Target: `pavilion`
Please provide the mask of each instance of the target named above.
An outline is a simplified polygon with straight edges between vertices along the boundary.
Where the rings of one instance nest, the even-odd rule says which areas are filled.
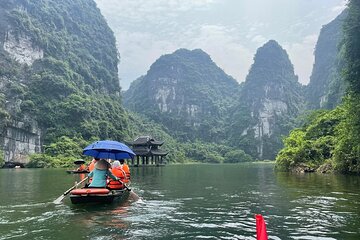
[[[158,148],[163,145],[165,141],[158,141],[153,138],[149,136],[141,136],[137,138],[132,142],[127,142],[127,144],[131,146],[133,151],[136,155],[136,162],[135,164],[135,159],[132,159],[131,161],[132,166],[140,166],[140,157],[141,159],[141,164],[144,165],[154,165],[159,166],[164,165],[164,158],[168,153],[168,152]]]

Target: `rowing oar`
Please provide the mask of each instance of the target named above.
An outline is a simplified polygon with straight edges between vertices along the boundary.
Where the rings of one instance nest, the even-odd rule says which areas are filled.
[[[125,188],[126,189],[130,192],[131,197],[134,201],[138,201],[137,200],[141,198],[133,191],[131,190],[133,189],[128,188],[125,183],[120,180],[118,180]]]
[[[77,183],[76,184],[66,191],[60,196],[55,200],[52,202],[55,204],[60,204],[62,200],[63,200],[65,196],[78,186],[82,183],[88,179],[88,177],[85,178],[79,182]]]

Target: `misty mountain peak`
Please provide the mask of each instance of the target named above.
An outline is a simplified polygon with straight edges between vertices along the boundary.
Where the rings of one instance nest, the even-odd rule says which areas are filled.
[[[165,66],[172,67],[172,69],[174,69],[174,65],[185,65],[190,66],[190,65],[199,67],[199,65],[214,65],[215,67],[215,64],[207,53],[200,49],[189,50],[187,49],[181,48],[170,54],[166,54],[161,56],[150,68],[150,72],[157,68],[162,68]]]
[[[286,80],[286,81],[297,82],[297,77],[294,73],[294,69],[286,51],[274,40],[270,40],[257,50],[254,58],[254,62],[251,68],[246,80],[247,82],[251,81],[274,82]],[[261,77],[258,75],[261,74]]]

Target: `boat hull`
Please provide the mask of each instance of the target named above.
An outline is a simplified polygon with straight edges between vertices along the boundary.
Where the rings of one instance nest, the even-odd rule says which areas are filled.
[[[70,199],[73,204],[80,204],[99,203],[103,203],[107,204],[111,203],[115,201],[120,202],[124,201],[129,197],[130,191],[126,189],[121,189],[123,190],[111,190],[109,193],[105,194],[86,194],[78,195],[70,194]]]

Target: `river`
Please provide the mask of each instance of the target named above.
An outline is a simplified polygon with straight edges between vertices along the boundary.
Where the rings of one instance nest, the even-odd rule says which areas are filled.
[[[256,239],[254,214],[262,214],[267,224],[269,239],[337,239],[341,240],[360,239],[360,176],[308,174],[291,174],[275,172],[272,164],[259,164],[217,165],[170,165],[163,167],[132,168],[132,189],[141,197],[141,201],[88,207],[74,205],[66,198],[62,204],[56,205],[52,203],[59,195],[73,185],[80,176],[67,174],[64,169],[0,169],[0,239],[155,239]]]

